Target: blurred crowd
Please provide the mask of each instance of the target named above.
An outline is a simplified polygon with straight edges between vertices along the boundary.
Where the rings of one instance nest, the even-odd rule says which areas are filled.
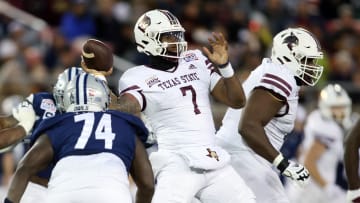
[[[230,61],[240,78],[245,79],[252,69],[256,67],[264,56],[268,56],[274,34],[287,27],[303,27],[314,33],[322,45],[325,52],[325,57],[322,62],[325,68],[319,87],[335,81],[342,84],[347,88],[355,89],[360,87],[360,0],[202,0],[25,0],[7,0],[8,3],[45,21],[47,25],[38,29],[31,25],[25,24],[20,20],[9,17],[2,9],[0,16],[0,113],[7,114],[13,104],[21,100],[32,92],[43,91],[51,91],[58,74],[68,67],[80,65],[81,44],[88,38],[96,38],[107,43],[112,47],[114,54],[134,64],[145,64],[147,58],[137,52],[133,37],[133,27],[137,18],[146,11],[154,8],[167,9],[176,15],[186,30],[186,37],[189,49],[205,46],[212,31],[224,33],[229,42]],[[116,87],[118,84],[109,84]],[[354,102],[359,102],[353,97]]]
[[[329,81],[336,81],[346,83],[356,87],[360,87],[360,2],[355,0],[240,0],[145,0],[26,0],[7,0],[10,4],[43,20],[48,24],[38,31],[29,25],[22,24],[20,20],[9,18],[4,12],[0,16],[0,99],[2,104],[1,112],[5,114],[8,104],[7,99],[11,101],[35,91],[49,91],[58,73],[66,67],[79,66],[80,56],[79,50],[84,39],[90,38],[96,38],[106,42],[112,47],[115,54],[135,64],[141,64],[146,63],[146,58],[137,52],[133,38],[133,25],[138,16],[147,10],[155,8],[168,9],[178,17],[186,30],[186,39],[189,44],[189,48],[197,48],[205,44],[212,31],[222,31],[229,41],[231,61],[240,76],[244,79],[250,71],[260,63],[262,57],[268,54],[273,35],[284,28],[301,26],[316,34],[326,52],[323,62],[326,68],[320,86],[324,86]]]

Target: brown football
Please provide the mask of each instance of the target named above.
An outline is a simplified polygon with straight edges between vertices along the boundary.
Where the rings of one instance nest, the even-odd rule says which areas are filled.
[[[109,46],[108,46],[104,43],[98,40],[94,39],[88,39],[84,44],[82,48],[82,57],[88,69],[93,69],[99,71],[103,71],[107,72],[112,66],[113,68],[113,54]]]

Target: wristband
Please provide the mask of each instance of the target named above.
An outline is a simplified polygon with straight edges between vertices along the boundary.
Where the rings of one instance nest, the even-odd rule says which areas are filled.
[[[273,164],[274,165],[275,165],[280,172],[283,173],[284,171],[289,165],[290,164],[288,160],[284,158],[282,154],[281,153],[274,159]]]
[[[219,68],[218,69],[221,75],[225,78],[229,78],[233,76],[234,75],[234,71],[230,63],[231,62],[227,62],[227,63],[222,65],[218,65]]]
[[[7,198],[5,198],[4,203],[14,203],[12,201]]]

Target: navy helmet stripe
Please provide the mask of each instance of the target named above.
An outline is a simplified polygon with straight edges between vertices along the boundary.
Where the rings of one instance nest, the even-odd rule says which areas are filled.
[[[160,10],[160,12],[162,12],[169,20],[172,25],[175,24],[179,24],[179,22],[177,18],[172,14],[169,12],[165,10]]]
[[[87,82],[88,74],[85,74],[83,82],[83,88],[84,100],[84,104],[87,104],[87,90],[86,92],[87,88]]]
[[[71,77],[72,68],[72,67],[68,69],[68,81],[70,81],[72,76]]]
[[[76,79],[76,104],[79,104],[79,83],[81,75],[78,75]]]

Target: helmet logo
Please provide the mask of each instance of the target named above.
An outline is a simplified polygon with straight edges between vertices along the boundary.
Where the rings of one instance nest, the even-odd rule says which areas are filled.
[[[145,15],[141,21],[139,22],[138,27],[142,32],[145,32],[146,28],[149,27],[150,23],[151,25],[151,21],[149,17]]]
[[[287,46],[292,52],[293,48],[293,47],[297,46],[299,44],[299,40],[293,33],[292,31],[290,35],[291,36],[286,37],[283,41],[283,44],[287,44]]]

